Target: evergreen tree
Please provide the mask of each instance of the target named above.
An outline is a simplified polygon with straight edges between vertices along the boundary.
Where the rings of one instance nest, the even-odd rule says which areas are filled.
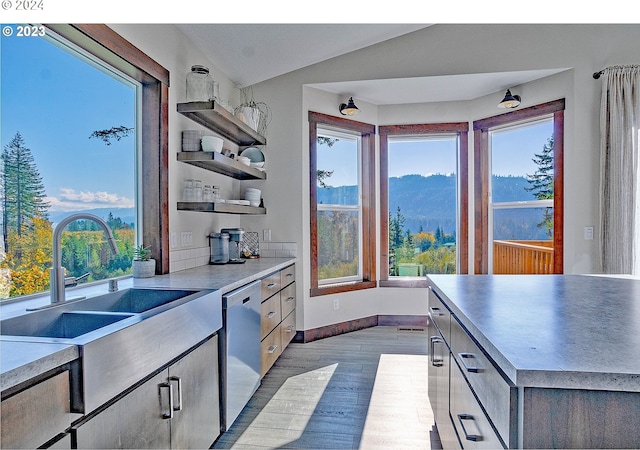
[[[18,131],[13,139],[4,148],[2,154],[1,188],[0,195],[2,199],[3,227],[3,234],[5,245],[5,251],[9,252],[8,245],[9,234],[14,233],[20,236],[26,231],[32,228],[33,220],[37,218],[47,218],[49,205],[45,200],[46,196],[42,180],[30,149],[26,147],[22,137]]]
[[[541,200],[548,200],[554,198],[554,187],[553,183],[554,165],[553,166],[554,158],[553,154],[554,146],[554,137],[552,135],[544,146],[540,154],[534,154],[533,161],[538,167],[533,175],[527,174],[526,178],[531,187],[524,187],[527,191],[532,192],[536,199]],[[553,236],[553,215],[552,208],[545,208],[541,222],[536,225],[540,228],[545,227],[548,238]]]

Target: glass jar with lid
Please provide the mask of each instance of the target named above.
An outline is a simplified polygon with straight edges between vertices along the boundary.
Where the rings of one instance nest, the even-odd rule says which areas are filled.
[[[214,83],[209,74],[209,70],[207,67],[200,65],[193,65],[190,72],[187,74],[186,81],[187,102],[206,101],[210,101],[214,99]]]

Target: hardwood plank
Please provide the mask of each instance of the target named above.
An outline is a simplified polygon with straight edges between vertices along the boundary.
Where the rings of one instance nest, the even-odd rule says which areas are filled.
[[[400,448],[419,449],[441,448],[439,438],[433,424],[433,415],[427,394],[427,335],[423,332],[398,331],[398,326],[383,326],[370,328],[334,336],[304,344],[292,343],[263,379],[260,387],[231,428],[218,439],[213,448],[220,449],[310,448],[354,449]]]

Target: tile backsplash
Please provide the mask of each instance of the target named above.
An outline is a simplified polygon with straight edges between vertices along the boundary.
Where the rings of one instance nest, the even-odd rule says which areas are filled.
[[[192,268],[204,265],[208,265],[210,256],[210,247],[204,247],[181,250],[172,250],[170,253],[170,272],[175,272]],[[260,242],[260,257],[297,257],[297,244],[293,242]]]

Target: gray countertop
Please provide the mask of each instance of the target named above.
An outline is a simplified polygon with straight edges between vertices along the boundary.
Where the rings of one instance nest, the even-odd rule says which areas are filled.
[[[295,263],[296,258],[260,258],[246,260],[245,264],[208,265],[164,275],[139,279],[127,278],[118,281],[121,289],[131,287],[152,287],[220,290],[223,295],[230,291]],[[49,370],[79,358],[79,351],[75,345],[34,342],[26,342],[29,338],[18,340],[3,335],[0,339],[0,386],[2,391],[17,385]],[[47,305],[49,301],[48,295],[38,298],[32,298],[23,302],[14,302],[0,305],[0,317],[5,318],[27,313],[25,309]],[[89,296],[107,293],[106,283],[92,286],[73,289],[69,296]]]
[[[576,275],[428,275],[428,282],[464,326],[515,385],[555,388],[610,390],[640,392],[640,279]]]

